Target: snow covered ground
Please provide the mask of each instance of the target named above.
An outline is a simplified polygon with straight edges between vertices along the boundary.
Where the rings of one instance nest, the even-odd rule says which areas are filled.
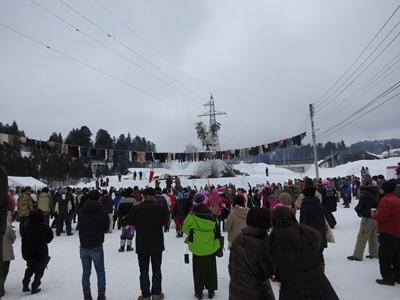
[[[400,292],[400,284],[393,287],[376,284],[375,279],[380,278],[378,259],[365,259],[360,262],[346,260],[348,255],[352,255],[358,231],[360,221],[353,209],[358,202],[353,198],[350,209],[345,209],[342,205],[338,205],[338,210],[335,214],[338,224],[333,231],[336,239],[336,244],[329,244],[324,253],[326,262],[326,274],[337,293],[340,299],[364,300],[385,299],[398,299]],[[21,256],[19,234],[14,246],[16,258],[11,264],[10,271],[5,285],[6,295],[1,299],[25,299],[44,300],[83,299],[81,287],[81,265],[79,255],[79,244],[78,231],[72,236],[63,235],[54,238],[53,242],[49,245],[51,260],[42,280],[42,291],[38,294],[33,295],[22,292],[22,280],[25,268],[25,263]],[[118,253],[119,241],[119,232],[115,230],[112,234],[107,234],[104,245],[107,282],[107,299],[125,299],[136,300],[140,294],[139,281],[139,272],[136,253],[132,252]],[[166,249],[163,255],[162,271],[163,275],[163,291],[166,299],[196,299],[194,296],[191,264],[184,264],[184,255],[187,251],[187,247],[182,238],[175,238],[174,228],[165,234]],[[369,167],[371,175],[382,174],[386,176],[386,167],[395,165],[399,162],[400,158],[390,158],[376,161],[360,161],[348,164],[331,169],[319,169],[320,177],[327,177],[342,176],[352,174],[358,175],[362,166]],[[211,184],[218,184],[232,183],[239,187],[247,187],[248,181],[252,186],[266,182],[265,164],[241,164],[234,167],[251,175],[219,179],[210,179]],[[220,300],[228,298],[229,277],[227,268],[229,255],[229,251],[225,251],[224,257],[217,258],[218,268],[219,288],[216,292],[214,299]],[[269,166],[269,182],[284,182],[289,179],[304,177],[284,169]],[[146,180],[133,182],[131,177],[119,183],[115,177],[109,177],[111,185],[118,187],[135,185],[144,186],[148,184]],[[193,180],[182,180],[182,186],[191,185],[204,186],[206,179]],[[94,294],[97,288],[95,270],[91,275],[92,288]],[[279,283],[272,283],[276,296],[278,296]],[[174,175],[182,170],[176,169],[168,169],[168,174]],[[315,177],[314,169],[304,174],[310,177]],[[147,175],[150,170],[141,170]],[[17,230],[19,224],[13,223]],[[364,256],[368,254],[368,245]],[[154,186],[154,182],[149,185]]]

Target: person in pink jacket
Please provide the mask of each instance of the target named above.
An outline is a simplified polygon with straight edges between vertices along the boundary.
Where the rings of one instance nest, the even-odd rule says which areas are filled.
[[[222,204],[222,200],[219,194],[218,195],[218,191],[215,187],[212,191],[212,193],[207,199],[207,204],[211,211],[217,215],[220,219],[221,214]]]

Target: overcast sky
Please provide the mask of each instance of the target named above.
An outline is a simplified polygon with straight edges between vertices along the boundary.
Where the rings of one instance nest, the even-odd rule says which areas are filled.
[[[219,133],[221,150],[243,148],[272,142],[308,131],[303,143],[311,143],[309,104],[315,103],[315,128],[322,128],[317,134],[317,142],[338,142],[342,140],[348,145],[361,140],[399,138],[400,89],[395,89],[400,78],[400,55],[399,33],[400,9],[392,16],[400,4],[397,0],[328,0],[259,1],[243,0],[195,1],[157,0],[136,1],[74,0],[35,0],[30,1],[2,0],[0,4],[0,97],[1,101],[0,122],[11,124],[14,120],[30,139],[47,140],[53,132],[61,133],[64,139],[73,128],[89,127],[94,137],[99,129],[106,129],[112,137],[130,132],[133,137],[139,135],[156,144],[158,152],[182,151],[189,142],[201,148],[195,129],[195,123],[201,120],[208,124],[208,117],[198,118],[199,114],[207,113],[209,108],[204,106],[213,93],[216,110],[227,114],[216,116],[222,127]]]

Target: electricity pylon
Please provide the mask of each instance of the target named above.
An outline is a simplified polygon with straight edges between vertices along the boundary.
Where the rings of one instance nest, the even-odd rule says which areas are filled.
[[[213,96],[211,93],[210,97],[210,101],[206,104],[203,105],[205,106],[209,106],[209,111],[198,116],[200,117],[205,116],[209,116],[209,122],[208,135],[209,141],[211,145],[211,150],[214,150],[219,151],[220,149],[219,143],[218,132],[220,126],[217,122],[216,119],[216,115],[222,115],[227,113],[223,112],[215,111],[215,108]]]

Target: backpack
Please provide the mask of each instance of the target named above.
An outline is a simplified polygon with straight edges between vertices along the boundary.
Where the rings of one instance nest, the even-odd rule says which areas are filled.
[[[218,206],[215,200],[212,200],[210,207],[209,207],[212,212],[215,213],[218,211]]]

